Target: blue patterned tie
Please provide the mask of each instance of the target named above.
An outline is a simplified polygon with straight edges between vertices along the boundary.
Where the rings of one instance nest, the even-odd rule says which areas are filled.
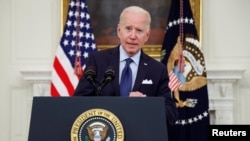
[[[120,86],[120,92],[121,96],[128,96],[130,91],[131,91],[132,87],[132,71],[129,65],[130,65],[130,64],[133,60],[131,58],[127,58],[126,60],[126,64],[122,72]]]

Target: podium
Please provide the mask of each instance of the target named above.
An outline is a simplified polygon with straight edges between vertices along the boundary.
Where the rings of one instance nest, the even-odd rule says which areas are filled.
[[[165,110],[164,98],[158,97],[147,97],[143,98],[122,97],[105,97],[99,96],[101,97],[34,97],[33,100],[32,110],[30,124],[28,141],[71,141],[71,133],[73,125],[77,118],[83,113],[89,110],[94,109],[104,109],[114,114],[120,121],[122,125],[124,133],[124,141],[168,141],[167,128]],[[80,120],[84,120],[82,116]]]

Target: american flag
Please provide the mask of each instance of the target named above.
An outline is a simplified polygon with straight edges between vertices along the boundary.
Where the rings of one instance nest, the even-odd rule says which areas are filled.
[[[172,70],[169,74],[169,89],[170,87],[171,91],[175,91],[179,89],[178,88],[182,85],[178,78],[178,76],[176,76],[176,75]]]
[[[64,28],[63,34],[58,48],[54,60],[52,74],[51,87],[50,92],[51,90],[51,96],[72,96],[81,76],[83,75],[85,67],[86,60],[90,53],[97,51],[96,43],[95,43],[91,25],[90,16],[87,9],[86,0],[70,0],[67,18]]]
[[[172,91],[174,97],[178,106],[179,115],[177,121],[173,127],[168,128],[169,141],[208,141],[209,113],[209,108],[208,97],[206,69],[204,57],[197,32],[195,24],[195,20],[192,13],[190,5],[189,0],[172,0],[168,20],[166,31],[162,47],[162,55],[161,62],[166,65],[169,75],[170,79],[169,86]]]

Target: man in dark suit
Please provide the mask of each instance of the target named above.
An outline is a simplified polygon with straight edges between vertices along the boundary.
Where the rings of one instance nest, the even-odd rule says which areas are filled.
[[[110,67],[114,70],[115,74],[114,80],[110,82],[104,87],[102,89],[101,93],[96,93],[96,89],[94,85],[88,82],[87,78],[83,76],[80,80],[75,92],[74,96],[93,96],[97,95],[104,96],[118,96],[141,97],[164,97],[165,99],[167,120],[170,125],[174,124],[177,118],[177,109],[174,101],[172,97],[171,92],[168,86],[169,79],[166,67],[161,63],[143,52],[142,49],[143,46],[148,39],[150,34],[150,28],[151,18],[149,13],[145,10],[139,7],[135,6],[131,6],[124,9],[121,14],[119,23],[117,27],[117,33],[120,40],[120,44],[117,47],[108,49],[90,54],[86,63],[86,68],[87,72],[89,68],[93,68],[96,75],[96,80],[103,80],[104,76],[104,72]],[[124,68],[127,58],[133,59],[129,66],[131,70],[132,76],[131,88],[128,88],[128,92],[122,94],[125,90],[120,91],[124,86],[120,89],[121,82],[126,80],[121,80],[123,68]]]

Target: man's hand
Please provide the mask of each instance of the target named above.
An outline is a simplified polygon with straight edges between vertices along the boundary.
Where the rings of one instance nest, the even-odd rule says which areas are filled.
[[[146,94],[144,94],[138,91],[134,91],[136,92],[131,92],[129,93],[129,97],[147,97]]]

